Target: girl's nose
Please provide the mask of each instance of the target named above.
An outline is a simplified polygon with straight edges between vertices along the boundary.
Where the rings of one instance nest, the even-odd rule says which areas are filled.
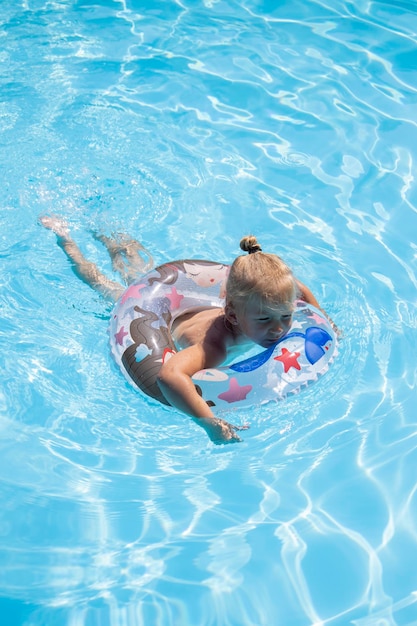
[[[270,330],[271,334],[278,334],[282,333],[283,328],[283,324],[280,322],[276,322],[271,325]]]

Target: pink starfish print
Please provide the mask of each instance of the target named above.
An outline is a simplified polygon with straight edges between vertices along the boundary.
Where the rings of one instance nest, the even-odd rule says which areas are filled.
[[[117,344],[121,346],[123,345],[123,340],[125,336],[129,334],[129,333],[124,330],[124,326],[122,326],[117,333],[114,334],[115,339]]]
[[[129,287],[123,294],[121,298],[121,303],[123,304],[125,303],[127,299],[132,298],[140,299],[141,297],[140,290],[146,286],[145,284],[137,284]]]
[[[184,296],[180,294],[179,295],[175,287],[173,287],[170,294],[167,294],[167,298],[170,300],[172,308],[174,309],[178,309],[182,300]]]
[[[296,352],[289,352],[286,348],[282,348],[282,353],[273,359],[283,363],[284,368],[284,372],[287,373],[290,368],[293,367],[298,370],[302,369],[299,363],[298,364],[297,358],[300,357],[300,353]]]
[[[248,394],[252,389],[252,385],[244,385],[240,386],[236,378],[231,378],[230,381],[229,390],[218,395],[219,398],[226,401],[226,402],[230,403],[245,399]]]

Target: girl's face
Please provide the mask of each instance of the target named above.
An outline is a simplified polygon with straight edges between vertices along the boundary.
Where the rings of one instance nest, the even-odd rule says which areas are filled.
[[[277,343],[289,330],[291,326],[294,307],[292,303],[271,306],[263,305],[255,300],[251,300],[246,306],[244,311],[231,313],[230,321],[237,326],[241,333],[255,343],[265,348],[268,348]]]

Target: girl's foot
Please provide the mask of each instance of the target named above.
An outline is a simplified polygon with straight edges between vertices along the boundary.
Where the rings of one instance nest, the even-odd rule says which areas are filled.
[[[69,239],[69,230],[67,222],[62,218],[56,215],[48,216],[46,215],[39,218],[39,222],[46,228],[51,230],[59,237],[65,239]]]

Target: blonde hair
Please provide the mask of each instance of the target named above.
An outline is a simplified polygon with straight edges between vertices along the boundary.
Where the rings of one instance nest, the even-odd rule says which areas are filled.
[[[296,284],[292,272],[280,257],[274,254],[264,253],[255,236],[250,235],[242,238],[240,242],[240,247],[244,252],[248,252],[247,256],[238,256],[231,266],[226,286],[226,304],[234,309],[245,310],[248,303],[259,298],[260,306],[277,307],[290,304],[294,301],[296,293]]]

